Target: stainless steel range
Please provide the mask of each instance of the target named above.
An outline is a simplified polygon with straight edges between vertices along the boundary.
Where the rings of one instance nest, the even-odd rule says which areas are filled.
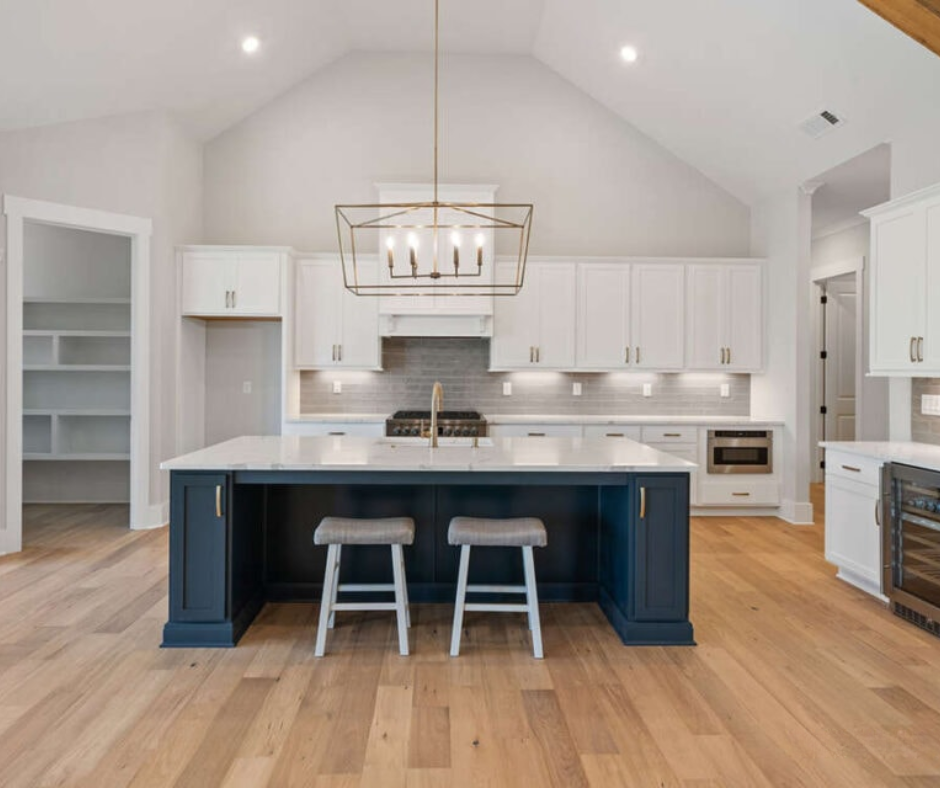
[[[437,419],[438,436],[449,437],[485,437],[487,433],[487,423],[481,414],[475,411],[439,411]],[[431,411],[403,411],[396,411],[386,422],[386,436],[428,436],[430,432],[431,418]]]

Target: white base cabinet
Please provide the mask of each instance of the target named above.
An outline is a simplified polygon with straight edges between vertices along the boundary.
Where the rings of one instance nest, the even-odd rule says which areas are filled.
[[[838,577],[867,592],[881,598],[881,575],[880,474],[881,462],[828,450],[826,458],[825,528],[825,559],[838,567]]]

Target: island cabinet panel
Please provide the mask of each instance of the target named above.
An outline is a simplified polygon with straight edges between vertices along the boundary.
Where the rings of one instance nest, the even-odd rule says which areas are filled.
[[[688,574],[689,527],[688,512],[688,477],[665,477],[657,475],[638,476],[634,481],[636,525],[633,532],[632,559],[633,579],[632,618],[637,621],[680,621],[688,618]]]
[[[229,473],[173,473],[171,483],[170,541],[170,617],[164,631],[164,646],[233,646],[263,604],[263,491],[259,488],[234,488]]]

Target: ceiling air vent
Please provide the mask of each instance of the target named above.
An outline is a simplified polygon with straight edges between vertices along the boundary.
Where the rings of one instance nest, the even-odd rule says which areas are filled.
[[[806,134],[814,139],[818,139],[844,123],[844,119],[839,117],[829,110],[824,110],[809,117],[800,124],[800,129]]]

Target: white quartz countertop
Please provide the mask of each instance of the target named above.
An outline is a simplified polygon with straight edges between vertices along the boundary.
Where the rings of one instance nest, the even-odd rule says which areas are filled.
[[[781,419],[760,419],[747,416],[690,416],[646,415],[512,414],[482,414],[489,424],[561,424],[584,425],[635,425],[639,426],[662,425],[718,426],[731,425],[754,426],[780,426],[785,422]],[[384,423],[392,413],[306,413],[285,420],[290,423]]]
[[[886,462],[895,462],[935,470],[940,470],[940,446],[913,442],[836,442],[829,441],[818,444],[826,449],[843,452]]]
[[[452,445],[430,449],[426,440],[339,436],[318,437],[296,436],[243,436],[161,463],[161,470],[359,471],[548,472],[689,472],[697,468],[695,464],[630,440],[615,441],[574,438],[507,438],[490,440],[486,446]]]

